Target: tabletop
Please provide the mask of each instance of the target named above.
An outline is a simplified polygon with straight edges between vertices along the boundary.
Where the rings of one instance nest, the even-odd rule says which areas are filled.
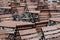
[[[15,28],[18,24],[19,26],[28,25],[34,25],[34,23],[28,22],[16,21],[2,21],[4,22],[0,22],[0,26],[3,27],[10,27]]]

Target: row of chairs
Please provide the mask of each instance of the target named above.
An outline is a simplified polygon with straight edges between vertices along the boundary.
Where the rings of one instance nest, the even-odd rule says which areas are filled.
[[[42,27],[41,33],[42,31],[42,35],[41,39],[46,40],[55,40],[59,39],[60,40],[59,37],[60,39],[60,29],[59,29],[55,26],[50,26],[46,27]],[[19,30],[20,36],[22,40],[39,40],[39,36],[40,37],[37,32],[36,29],[37,28],[33,28],[31,29],[27,29]],[[0,30],[3,31],[1,33],[4,31]]]

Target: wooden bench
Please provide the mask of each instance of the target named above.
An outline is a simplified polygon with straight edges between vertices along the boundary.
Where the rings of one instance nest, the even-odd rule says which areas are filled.
[[[56,40],[56,38],[60,37],[60,29],[56,29],[58,28],[54,26],[49,26],[47,27],[42,27],[42,32],[44,36],[44,40],[45,39],[49,40],[48,39],[50,40],[53,39],[51,40],[55,39]],[[60,40],[60,39],[59,38],[59,40]]]
[[[31,29],[21,30],[19,32],[21,36],[21,39],[24,40],[39,40],[39,37],[37,33],[35,28]]]

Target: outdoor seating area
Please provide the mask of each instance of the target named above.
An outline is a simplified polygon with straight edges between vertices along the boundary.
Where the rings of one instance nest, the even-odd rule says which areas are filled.
[[[0,40],[60,40],[60,0],[0,0]]]

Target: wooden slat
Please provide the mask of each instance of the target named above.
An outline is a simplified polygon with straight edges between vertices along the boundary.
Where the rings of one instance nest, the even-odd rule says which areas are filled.
[[[42,30],[45,31],[53,30],[58,29],[54,26],[50,26],[48,27],[42,27]]]
[[[46,38],[48,38],[46,39],[56,37],[60,36],[60,33],[59,33],[55,35],[49,35],[44,37]]]
[[[13,20],[12,16],[11,18],[1,18],[1,21],[13,21]]]
[[[49,26],[47,27],[42,27],[42,30],[44,34],[45,39],[55,38],[60,36],[60,32],[59,34],[60,30],[59,28],[58,30],[56,26]]]
[[[37,8],[37,6],[28,6],[28,8]]]
[[[36,33],[36,29],[26,29],[28,30],[23,30],[19,31],[20,33],[20,35],[31,34],[32,33]]]
[[[28,12],[35,13],[40,13],[40,11],[38,11],[32,10],[34,11],[30,11]]]
[[[48,18],[43,17],[39,19],[42,21],[44,18],[44,20],[48,20],[50,18]]]
[[[49,18],[49,20],[58,21],[60,21],[60,18]]]
[[[0,39],[4,39],[8,37],[8,36],[7,34],[6,36],[7,32],[6,30],[0,30]]]
[[[53,13],[55,12],[49,14],[52,14],[50,15],[55,14],[60,14],[59,12],[57,12]]]
[[[31,29],[20,30],[19,32],[21,36],[21,39],[24,40],[22,39],[31,40],[35,40],[33,39],[39,40],[39,38],[37,32],[35,28]]]
[[[38,36],[36,35],[38,34],[33,34],[33,35],[21,36],[21,39],[28,39],[34,37]]]
[[[0,7],[2,9],[11,9],[11,7]]]
[[[41,13],[38,15],[50,15],[47,13]]]
[[[41,18],[48,18],[50,16],[38,16]]]
[[[28,26],[26,25],[30,26],[28,25],[34,25],[34,23],[28,22],[16,21],[2,21],[4,22],[0,22],[0,26],[5,27],[9,27],[13,28],[11,27],[15,28],[17,26],[21,27],[22,26]]]
[[[29,39],[32,40],[39,40],[39,38],[32,38],[34,39]]]
[[[12,14],[3,14],[5,15],[0,15],[0,18],[3,18],[12,17]]]

